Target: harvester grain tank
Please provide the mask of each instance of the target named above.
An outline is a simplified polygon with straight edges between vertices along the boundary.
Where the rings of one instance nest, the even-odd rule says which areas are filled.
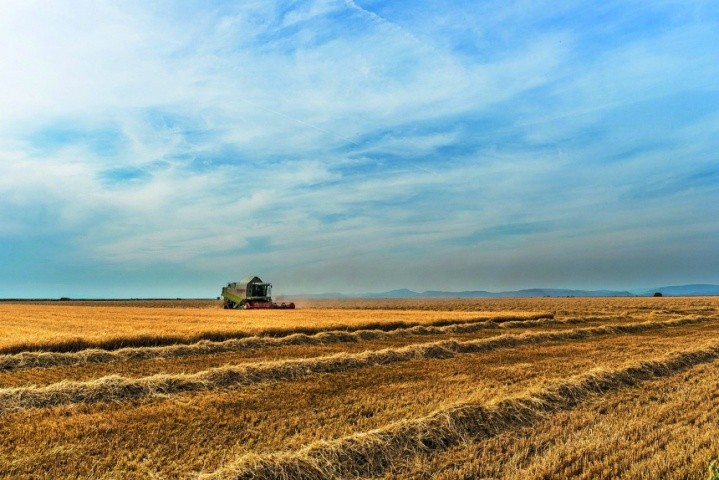
[[[222,296],[224,300],[224,309],[295,309],[294,303],[273,303],[271,296],[271,283],[263,282],[258,276],[247,276],[240,281],[228,283],[222,290]]]

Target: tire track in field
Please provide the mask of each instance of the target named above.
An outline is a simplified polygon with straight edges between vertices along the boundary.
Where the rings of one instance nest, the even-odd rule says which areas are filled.
[[[14,387],[0,389],[0,414],[30,408],[43,408],[62,405],[103,402],[117,402],[146,397],[171,395],[181,393],[250,385],[270,381],[302,379],[315,374],[334,373],[373,366],[391,364],[413,360],[450,358],[460,355],[555,341],[573,341],[602,336],[637,333],[694,324],[717,320],[713,318],[688,318],[661,322],[647,322],[629,325],[606,326],[551,332],[524,333],[518,335],[508,334],[482,339],[464,341],[448,340],[351,354],[343,353],[320,357],[261,362],[220,367],[191,374],[161,374],[138,378],[130,378],[113,375],[89,381],[64,381],[40,387]]]
[[[647,360],[632,362],[621,368],[607,370],[599,368],[521,395],[486,404],[464,401],[436,411],[422,418],[392,423],[382,428],[330,441],[315,442],[300,450],[270,454],[247,454],[212,473],[199,475],[202,480],[284,479],[289,480],[324,479],[377,476],[394,464],[418,454],[428,454],[446,449],[470,440],[483,440],[512,429],[533,424],[551,414],[578,406],[588,399],[626,388],[630,388],[650,380],[666,377],[698,365],[719,360],[719,342],[710,342],[701,347]]]
[[[233,339],[259,338],[282,338],[298,334],[310,336],[330,331],[325,327],[298,326],[293,328],[266,329],[259,333],[239,330],[220,332],[207,331],[193,335],[180,336],[174,335],[143,335],[128,337],[116,337],[103,340],[86,340],[79,338],[50,342],[24,343],[0,347],[0,354],[9,355],[24,353],[44,352],[67,353],[93,349],[112,351],[127,348],[147,348],[177,345],[187,345],[203,341],[220,342]],[[404,320],[380,322],[374,321],[346,326],[340,331],[347,332],[370,330],[390,331],[418,326],[444,326],[482,322],[506,323],[547,319],[554,319],[554,313],[543,312],[535,314],[499,315],[492,317],[478,317],[462,319],[439,319],[425,322]]]
[[[299,345],[322,345],[342,343],[355,343],[415,336],[454,334],[469,334],[492,329],[505,329],[536,328],[549,325],[573,325],[597,320],[589,319],[576,319],[556,320],[548,318],[534,320],[512,321],[498,323],[494,320],[470,323],[465,321],[443,326],[428,326],[422,325],[391,330],[380,330],[376,329],[351,331],[339,330],[326,331],[312,335],[302,334],[294,334],[282,337],[273,337],[257,336],[216,342],[205,340],[191,344],[183,344],[158,347],[132,347],[115,350],[89,349],[73,352],[42,352],[32,351],[0,356],[0,372],[5,372],[31,368],[42,368],[156,359],[180,358],[189,356],[239,352],[244,350]]]

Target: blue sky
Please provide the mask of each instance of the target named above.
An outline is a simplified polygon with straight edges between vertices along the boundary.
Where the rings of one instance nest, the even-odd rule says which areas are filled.
[[[275,283],[275,293],[364,292],[406,287],[417,290],[501,290],[538,287],[631,289],[681,283],[719,283],[719,5],[715,1],[497,2],[322,1],[284,2],[10,1],[3,1],[0,34],[0,297],[216,296],[224,283],[252,273]]]

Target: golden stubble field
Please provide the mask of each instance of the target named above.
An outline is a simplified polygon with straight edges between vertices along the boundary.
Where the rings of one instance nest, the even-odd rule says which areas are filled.
[[[719,457],[719,297],[665,298],[581,298],[305,301],[297,311],[225,311],[214,301],[44,302],[0,303],[0,478],[201,478],[205,479],[426,478],[706,478],[708,461]]]

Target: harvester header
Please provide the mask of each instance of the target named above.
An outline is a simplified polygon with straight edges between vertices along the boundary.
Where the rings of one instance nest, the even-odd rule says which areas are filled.
[[[223,307],[226,309],[295,309],[294,303],[285,304],[284,302],[279,304],[273,302],[271,296],[271,283],[263,282],[258,276],[248,276],[237,282],[230,282],[222,290],[222,296],[224,300]]]

